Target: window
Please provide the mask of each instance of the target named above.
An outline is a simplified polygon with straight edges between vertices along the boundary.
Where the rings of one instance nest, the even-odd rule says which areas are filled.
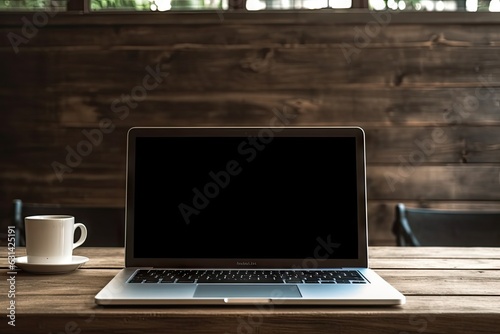
[[[0,0],[0,11],[37,11],[41,10],[60,11],[66,11],[67,7],[67,0]]]
[[[391,10],[412,11],[465,11],[469,12],[484,11],[500,11],[500,0],[424,0],[369,0],[369,8],[376,10],[382,10],[387,9]]]
[[[343,0],[91,0],[91,10],[114,9],[145,10],[157,11],[180,10],[227,10],[229,6],[228,2],[230,1],[238,7],[242,7],[248,11],[269,10],[293,10],[336,9],[367,8],[371,10],[423,11],[466,11],[470,12],[483,11],[500,11],[500,0],[369,0],[363,1]]]
[[[87,8],[91,11],[107,11],[111,10],[128,11],[194,11],[240,9],[250,11],[275,10],[310,10],[327,9],[342,10],[363,8],[373,10],[415,11],[426,12],[433,11],[470,12],[485,11],[496,12],[500,11],[500,0],[0,0],[0,11],[34,11],[39,10],[62,11],[73,9]]]

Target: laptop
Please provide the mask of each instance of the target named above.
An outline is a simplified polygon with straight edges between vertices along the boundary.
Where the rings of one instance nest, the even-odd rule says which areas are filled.
[[[125,266],[94,298],[98,305],[240,305],[271,304],[294,305],[400,305],[405,303],[405,297],[368,266],[368,253],[364,130],[358,127],[137,127],[129,130],[127,152]]]

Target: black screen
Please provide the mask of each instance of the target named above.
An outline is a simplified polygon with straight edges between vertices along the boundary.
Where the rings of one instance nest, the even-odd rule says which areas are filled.
[[[261,137],[257,136],[235,137],[187,137],[137,137],[135,143],[134,222],[134,256],[140,258],[168,258],[301,259],[318,256],[326,258],[350,259],[358,257],[358,196],[356,148],[356,137]]]

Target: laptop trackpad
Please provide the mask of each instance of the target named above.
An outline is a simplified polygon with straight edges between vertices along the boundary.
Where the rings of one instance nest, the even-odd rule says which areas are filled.
[[[194,297],[217,297],[226,298],[249,297],[277,298],[292,297],[302,297],[297,286],[295,285],[286,286],[266,285],[198,285],[194,293]]]

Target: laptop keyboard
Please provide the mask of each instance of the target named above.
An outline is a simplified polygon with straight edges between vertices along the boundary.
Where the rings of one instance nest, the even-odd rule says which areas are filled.
[[[173,270],[152,269],[148,270],[138,270],[128,283],[216,283],[281,283],[298,284],[302,283],[341,284],[363,284],[367,282],[359,272],[355,270],[317,270],[313,271],[295,270]]]

